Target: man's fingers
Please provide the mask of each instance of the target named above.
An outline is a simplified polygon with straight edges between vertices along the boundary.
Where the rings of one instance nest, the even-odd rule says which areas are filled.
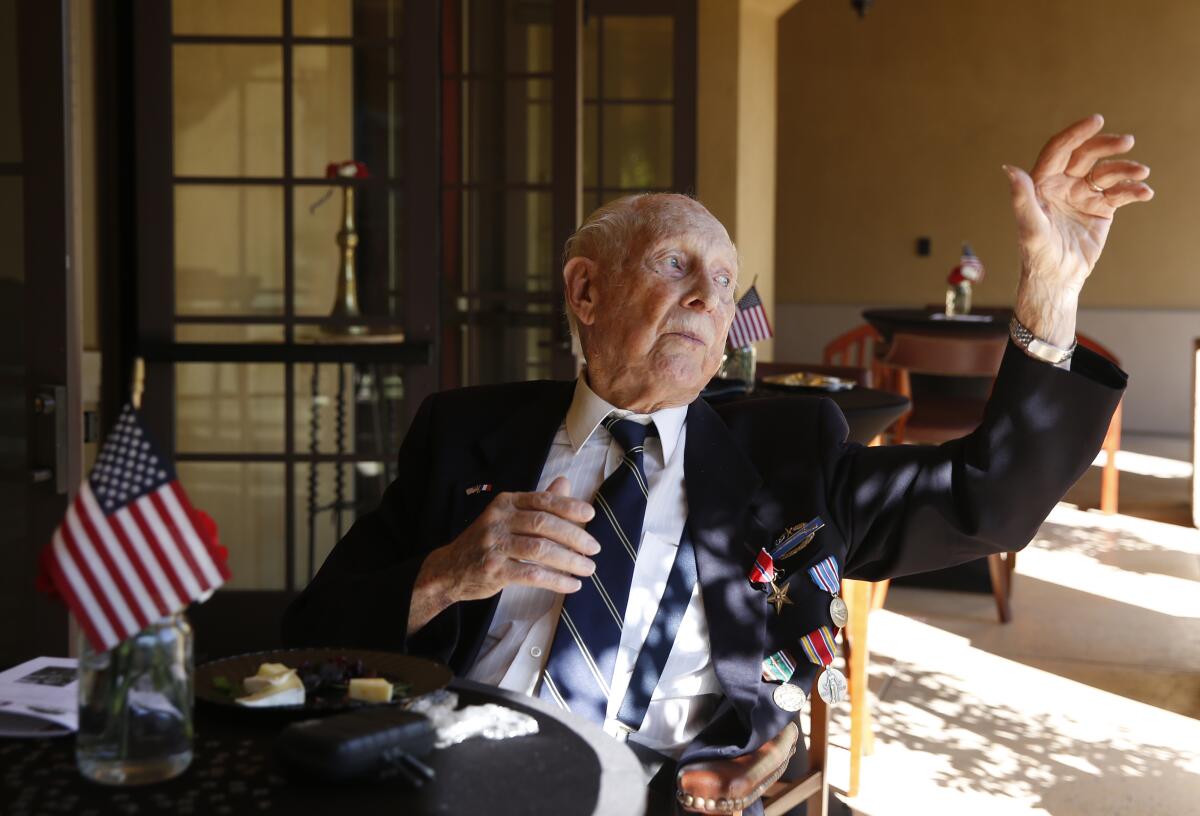
[[[593,574],[595,570],[595,562],[552,540],[533,536],[513,535],[507,540],[505,548],[510,556],[522,561],[536,563],[561,572],[584,578]]]
[[[560,475],[554,479],[548,487],[546,491],[556,495],[565,496],[570,496],[570,483],[566,476]]]
[[[1154,190],[1143,181],[1127,180],[1105,190],[1104,197],[1108,204],[1116,208],[1132,203],[1148,201],[1154,197]]]
[[[1125,153],[1132,149],[1135,141],[1133,136],[1128,134],[1100,134],[1088,139],[1074,150],[1064,171],[1067,176],[1084,177],[1100,159]]]
[[[513,513],[509,520],[508,531],[515,534],[544,538],[557,542],[579,553],[589,556],[594,555],[600,551],[600,545],[593,536],[580,527],[556,515],[546,512],[521,510]]]
[[[1065,170],[1075,149],[1101,130],[1104,121],[1102,116],[1094,114],[1071,125],[1051,138],[1043,148],[1039,156],[1031,174],[1034,179],[1040,179],[1048,175],[1057,175]]]
[[[578,579],[535,564],[512,562],[511,583],[546,589],[558,593],[572,593],[578,591],[582,586],[582,582]]]
[[[543,492],[520,493],[513,494],[513,505],[520,510],[548,512],[575,524],[585,524],[591,520],[595,513],[594,508],[588,503],[564,494],[542,491]],[[562,487],[559,483],[567,484],[565,477],[560,477],[552,483],[551,487]]]
[[[1142,181],[1150,176],[1150,168],[1143,164],[1130,160],[1105,160],[1097,163],[1092,170],[1092,178],[1095,184],[1103,188],[1111,188],[1126,180]]]

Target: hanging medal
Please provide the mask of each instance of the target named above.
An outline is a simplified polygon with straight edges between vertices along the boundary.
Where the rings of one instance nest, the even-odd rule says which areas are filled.
[[[770,550],[761,549],[748,575],[749,580],[756,590],[766,593],[768,603],[775,607],[776,614],[781,614],[783,606],[792,604],[787,587],[783,582],[783,571],[778,569],[778,562],[798,552],[810,543],[815,535],[825,524],[819,517],[815,517],[812,521],[786,529]]]
[[[800,644],[808,660],[825,669],[817,681],[817,692],[827,704],[833,704],[846,699],[848,688],[847,682],[843,674],[832,665],[836,648],[834,640],[835,632],[829,627],[823,626],[801,638]]]
[[[835,556],[830,556],[813,566],[809,567],[808,572],[816,584],[830,593],[832,597],[829,608],[830,616],[833,623],[838,629],[845,628],[848,622],[848,609],[844,601],[839,597],[840,587],[839,567]]]
[[[793,656],[785,650],[781,650],[762,660],[762,676],[764,680],[781,683],[773,691],[772,696],[775,703],[780,709],[791,712],[799,711],[807,700],[807,695],[800,687],[789,682],[795,671],[796,664]]]

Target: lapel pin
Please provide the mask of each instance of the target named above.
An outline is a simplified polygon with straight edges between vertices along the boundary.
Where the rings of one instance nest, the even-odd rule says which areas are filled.
[[[475,485],[467,488],[465,492],[468,496],[480,493],[487,493],[492,492],[494,486],[490,483],[482,483],[484,484]]]

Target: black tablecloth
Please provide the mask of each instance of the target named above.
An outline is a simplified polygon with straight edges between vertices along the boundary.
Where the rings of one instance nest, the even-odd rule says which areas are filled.
[[[940,332],[977,336],[1006,336],[1012,312],[1011,308],[993,307],[984,307],[973,310],[968,319],[945,319],[944,313],[934,309],[869,309],[862,312],[863,318],[880,332],[888,340],[894,331],[914,331],[923,333]],[[991,318],[986,320],[974,319],[981,317]]]
[[[425,814],[642,814],[645,800],[645,782],[640,763],[628,748],[589,724],[573,721],[540,701],[464,681],[451,684],[464,704],[499,702],[537,717],[540,733],[499,743],[477,738],[435,752],[425,760],[438,773],[435,782],[413,791],[398,782],[348,786],[321,786],[287,778],[272,758],[272,746],[280,725],[255,727],[252,712],[238,712],[236,719],[203,705],[198,705],[193,763],[182,776],[164,783],[136,788],[106,787],[86,781],[76,770],[73,737],[44,740],[0,740],[0,812],[6,816],[29,816],[58,813],[91,816],[167,813],[185,815],[286,813],[291,814],[365,814],[382,813]]]
[[[752,392],[746,393],[745,384],[738,381],[722,381],[714,380],[702,395],[710,404],[718,405],[737,400],[750,399],[785,399],[797,396],[812,396],[827,397],[836,403],[846,417],[849,427],[848,440],[865,444],[881,433],[907,411],[910,403],[906,397],[889,392],[863,387],[857,387],[842,391],[827,391],[815,388],[785,387],[776,387],[760,382]]]

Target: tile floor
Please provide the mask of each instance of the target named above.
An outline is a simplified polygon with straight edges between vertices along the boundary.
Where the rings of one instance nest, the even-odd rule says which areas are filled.
[[[876,739],[874,753],[863,760],[860,794],[848,800],[848,706],[837,706],[832,723],[829,771],[836,798],[830,812],[885,816],[917,814],[1051,814],[1057,816],[1200,814],[1200,532],[1190,526],[1188,447],[1186,441],[1127,437],[1121,480],[1123,514],[1111,517],[1083,509],[1095,505],[1099,477],[1090,472],[1046,521],[1036,539],[1018,558],[1013,593],[1014,621],[1000,626],[991,596],[902,587],[891,588],[885,609],[872,613],[870,678]]]

